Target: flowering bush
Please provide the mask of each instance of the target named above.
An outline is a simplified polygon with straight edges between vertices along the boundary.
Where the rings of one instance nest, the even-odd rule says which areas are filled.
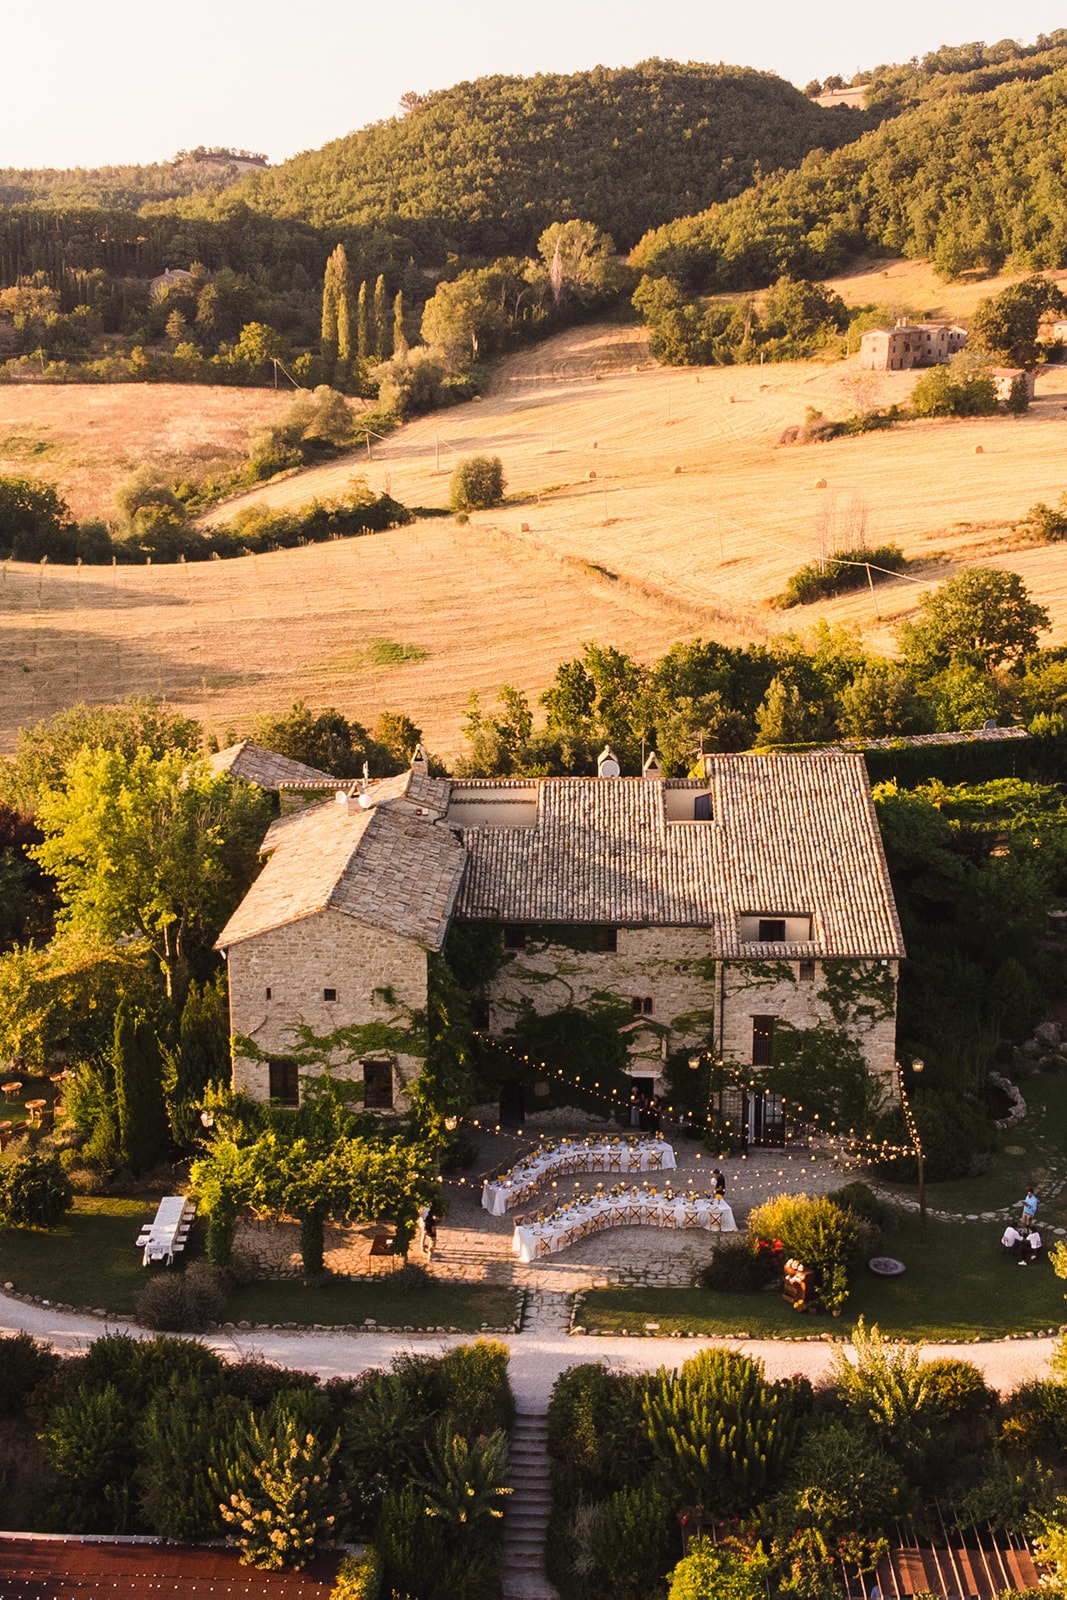
[[[237,1453],[224,1480],[214,1479],[220,1494],[220,1514],[231,1527],[233,1542],[240,1548],[242,1561],[266,1569],[302,1566],[333,1540],[336,1517],[327,1507],[338,1504],[338,1496],[330,1482],[332,1466],[340,1444],[338,1438],[325,1445],[305,1426],[296,1406],[283,1402],[260,1417],[250,1417],[239,1436]]]

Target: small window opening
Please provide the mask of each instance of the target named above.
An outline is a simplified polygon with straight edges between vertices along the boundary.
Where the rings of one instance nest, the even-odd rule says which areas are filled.
[[[632,1009],[634,1015],[649,1015],[653,1014],[654,1008],[653,997],[645,996],[634,996],[632,999]]]
[[[617,948],[617,929],[613,927],[597,927],[596,932],[596,949],[600,952],[615,952]]]
[[[294,1058],[279,1057],[270,1059],[268,1065],[268,1093],[271,1101],[288,1106],[297,1106],[299,1102],[299,1082],[297,1062]]]
[[[766,1015],[753,1015],[752,1020],[753,1025],[752,1040],[752,1065],[757,1066],[769,1066],[773,1064],[773,1046],[775,1017]]]
[[[269,1001],[272,999],[272,989],[269,985],[265,990],[265,999]]]
[[[784,942],[786,935],[786,924],[784,918],[759,918],[758,936],[759,942]]]
[[[393,1068],[391,1063],[371,1060],[362,1062],[364,1085],[364,1105],[366,1109],[388,1110],[393,1108],[394,1101],[393,1078]]]
[[[504,929],[504,949],[509,950],[524,950],[526,946],[526,931],[524,927],[513,925],[506,925]]]
[[[809,982],[814,981],[816,974],[816,962],[812,959],[806,959],[799,962],[799,980],[803,982]]]
[[[335,1002],[337,999],[337,990],[331,987],[323,988],[323,1000],[327,1002]]]

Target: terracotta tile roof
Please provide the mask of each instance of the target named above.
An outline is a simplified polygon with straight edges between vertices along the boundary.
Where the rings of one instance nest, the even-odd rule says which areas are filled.
[[[216,774],[226,774],[263,788],[276,790],[284,787],[321,786],[338,786],[338,780],[317,769],[260,747],[248,741],[244,741],[208,756],[209,764]]]
[[[0,1534],[0,1600],[145,1600],[149,1596],[168,1600],[283,1600],[327,1600],[335,1579],[339,1558],[335,1555],[318,1558],[301,1572],[264,1572],[241,1564],[236,1551],[219,1547],[176,1546],[150,1540],[118,1541]]]
[[[822,753],[791,756],[717,756],[710,759],[711,822],[669,822],[664,809],[666,789],[704,789],[703,784],[665,784],[638,778],[541,780],[537,827],[462,829],[469,862],[456,910],[459,917],[522,923],[574,922],[709,928],[715,955],[762,960],[786,956],[902,956],[903,944],[862,757]],[[744,914],[812,916],[812,939],[804,944],[756,944],[740,940],[738,918]]]
[[[708,759],[708,782],[665,782],[639,778],[451,782],[405,773],[338,804],[336,800],[273,823],[263,844],[272,857],[218,940],[220,948],[328,908],[439,949],[453,913],[466,920],[696,927],[709,930],[713,954],[740,959],[822,956],[903,956],[903,945],[862,756],[819,751],[795,756],[715,756]],[[446,809],[453,788],[467,797],[530,796],[529,825],[495,825],[488,806],[484,825],[455,826]],[[739,917],[810,916],[810,939],[800,943],[742,941]],[[704,794],[711,789],[710,821],[671,821],[667,810],[682,809],[683,793]]]
[[[330,801],[274,822],[263,843],[272,856],[217,940],[219,949],[329,908],[368,925],[383,928],[434,950],[442,947],[467,858],[455,833],[417,815],[413,807],[375,804],[364,810],[355,799],[348,802]]]

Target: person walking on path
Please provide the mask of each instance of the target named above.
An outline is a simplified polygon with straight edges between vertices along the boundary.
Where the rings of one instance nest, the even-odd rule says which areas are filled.
[[[1033,1189],[1029,1187],[1021,1204],[1021,1219],[1024,1224],[1031,1224],[1035,1221],[1038,1207],[1038,1199]]]
[[[716,1167],[712,1173],[714,1192],[715,1198],[724,1198],[726,1186],[724,1176],[720,1170]]]

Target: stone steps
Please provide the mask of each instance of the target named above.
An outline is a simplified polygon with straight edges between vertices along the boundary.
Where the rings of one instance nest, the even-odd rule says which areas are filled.
[[[510,1481],[513,1489],[505,1511],[503,1592],[506,1600],[557,1600],[555,1592],[545,1577],[543,1567],[545,1539],[550,1510],[550,1472],[547,1454],[547,1417],[538,1413],[519,1412],[509,1442],[508,1460]]]

